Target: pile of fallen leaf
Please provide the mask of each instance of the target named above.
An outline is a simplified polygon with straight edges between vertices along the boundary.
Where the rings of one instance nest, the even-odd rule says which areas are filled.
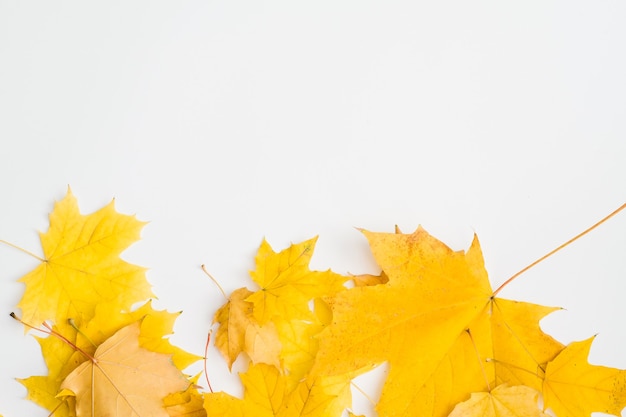
[[[538,322],[555,308],[498,298],[490,285],[476,237],[467,251],[454,251],[420,228],[412,234],[363,232],[382,271],[379,275],[345,276],[329,271],[311,271],[308,266],[315,246],[314,238],[277,253],[264,241],[260,246],[251,276],[258,289],[239,288],[215,314],[215,344],[230,367],[242,354],[249,367],[239,375],[245,391],[241,399],[224,392],[208,392],[182,371],[201,358],[168,343],[178,313],[154,310],[148,300],[153,296],[143,268],[123,261],[119,255],[138,238],[143,224],[134,217],[116,213],[112,203],[90,215],[81,215],[70,191],[50,215],[50,229],[41,235],[43,254],[40,266],[20,279],[27,286],[18,306],[22,316],[13,315],[30,330],[47,333],[38,339],[49,374],[19,380],[28,389],[28,398],[45,408],[55,417],[76,416],[171,416],[330,417],[351,416],[352,379],[386,362],[390,368],[376,408],[379,416],[544,416],[547,409],[559,417],[588,416],[595,411],[619,416],[626,403],[626,371],[587,363],[592,338],[565,346],[543,332]]]

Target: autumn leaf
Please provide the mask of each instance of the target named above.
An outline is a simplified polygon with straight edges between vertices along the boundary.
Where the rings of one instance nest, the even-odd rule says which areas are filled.
[[[343,375],[332,377],[322,377],[313,381],[303,380],[293,389],[289,390],[289,382],[276,367],[264,364],[258,364],[250,367],[246,373],[240,374],[244,389],[244,399],[239,399],[224,393],[210,393],[205,395],[205,408],[209,417],[220,417],[224,416],[233,417],[241,416],[270,417],[323,417],[340,416],[343,410],[349,405],[351,396],[350,389],[350,381],[353,375]]]
[[[382,416],[405,416],[417,414],[427,416],[446,416],[455,404],[466,399],[470,392],[486,391],[491,386],[523,380],[540,390],[541,378],[532,376],[562,349],[562,345],[543,333],[538,326],[538,320],[553,309],[494,298],[487,276],[478,240],[474,239],[467,253],[453,251],[419,227],[414,234],[393,234],[365,232],[375,258],[389,280],[386,284],[354,288],[326,298],[333,312],[333,321],[320,335],[319,352],[312,370],[312,375],[334,375],[361,368],[368,369],[387,360],[391,366],[377,409]]]
[[[583,341],[571,343],[552,361],[547,365],[543,387],[544,403],[545,407],[550,409],[559,417],[587,417],[593,412],[600,412],[620,416],[622,410],[626,405],[626,371],[607,367],[588,364],[587,359],[593,339],[593,337]]]
[[[144,224],[134,217],[117,213],[112,202],[103,208],[89,215],[81,215],[75,198],[69,190],[66,197],[56,204],[50,216],[50,227],[48,232],[40,234],[44,256],[37,268],[20,279],[27,286],[19,304],[24,322],[37,324],[49,320],[59,324],[71,318],[79,325],[87,322],[94,316],[96,306],[102,303],[113,303],[121,310],[129,310],[133,303],[153,296],[145,277],[145,269],[125,262],[118,255],[139,238],[139,233]]]
[[[472,393],[470,399],[458,404],[448,417],[549,417],[541,411],[538,406],[538,400],[539,392],[531,388],[524,386],[514,386],[500,385],[490,392]]]
[[[114,415],[120,417],[168,416],[162,400],[169,394],[187,389],[189,382],[172,363],[168,355],[149,351],[139,346],[140,323],[134,323],[120,330],[98,347],[92,359],[84,362],[69,375],[61,385],[61,389],[73,392],[76,397],[77,417],[101,417]]]
[[[308,320],[312,315],[307,303],[314,298],[332,294],[343,289],[343,284],[347,278],[329,271],[310,271],[308,265],[312,257],[317,237],[291,246],[287,249],[278,253],[274,252],[270,245],[264,239],[256,255],[256,269],[251,272],[251,277],[262,288],[249,296],[246,300],[253,303],[253,313],[258,323],[265,324],[275,315],[284,318]]]

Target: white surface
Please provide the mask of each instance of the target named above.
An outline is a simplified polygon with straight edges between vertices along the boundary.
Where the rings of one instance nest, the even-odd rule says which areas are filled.
[[[626,202],[626,25],[626,2],[493,2],[251,1],[23,2],[0,0],[0,191],[0,237],[37,253],[40,247],[35,231],[47,229],[47,214],[70,184],[85,214],[115,198],[118,210],[150,221],[140,242],[125,253],[126,260],[146,266],[161,308],[184,311],[176,326],[175,344],[201,354],[213,312],[222,302],[220,294],[198,268],[203,262],[228,291],[251,283],[247,277],[258,244],[265,235],[276,250],[319,233],[313,267],[345,273],[376,272],[364,239],[353,227],[392,232],[395,223],[408,232],[420,224],[455,249],[467,249],[474,231],[479,235],[494,287],[518,270]],[[544,328],[565,342],[599,333],[591,354],[595,362],[625,368],[626,212],[527,273],[500,294],[505,297],[567,307],[544,321]],[[0,247],[0,414],[6,416],[44,416],[48,413],[23,399],[26,391],[13,378],[45,373],[36,342],[8,317],[20,298],[24,287],[14,281],[37,263],[11,247]],[[211,351],[211,380],[216,389],[235,386],[222,361]]]

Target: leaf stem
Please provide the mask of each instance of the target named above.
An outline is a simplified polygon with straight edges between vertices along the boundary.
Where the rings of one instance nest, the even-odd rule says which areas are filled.
[[[9,246],[19,250],[22,252],[27,254],[37,259],[42,262],[47,262],[47,260],[29,251],[9,242],[4,240],[0,239],[0,243],[2,243]]]
[[[502,289],[520,275],[552,255],[588,233],[621,211],[626,208],[626,202],[617,209],[581,233],[577,235],[572,238],[538,259],[522,269],[516,273],[508,279],[493,292],[492,296],[496,296]]]
[[[20,318],[13,312],[11,312],[10,316],[21,323],[25,326],[29,328],[58,338],[68,345],[74,350],[80,353],[93,363],[97,363],[97,359],[90,355],[80,348],[74,343],[58,332],[53,329],[47,322],[41,323],[45,330],[25,322]]]
[[[206,381],[209,389],[212,394],[214,392],[211,385],[208,375],[207,363],[208,357],[208,350],[211,338],[212,331],[211,329],[208,333],[207,340],[205,347],[204,362],[204,372]]]
[[[228,298],[224,290],[219,283],[207,270],[204,264],[203,265],[202,263],[201,268],[206,275],[211,279],[218,288],[223,296],[225,300],[229,301],[228,300]]]

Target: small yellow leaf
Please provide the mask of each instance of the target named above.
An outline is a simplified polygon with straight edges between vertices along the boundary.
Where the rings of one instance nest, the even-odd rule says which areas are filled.
[[[313,298],[329,295],[344,289],[343,284],[347,278],[330,271],[310,271],[308,265],[312,257],[317,237],[291,246],[277,254],[264,239],[256,256],[256,270],[251,272],[252,278],[261,288],[246,299],[254,304],[253,312],[254,316],[260,324],[266,324],[274,314],[284,318],[308,320],[312,315],[308,304]]]

